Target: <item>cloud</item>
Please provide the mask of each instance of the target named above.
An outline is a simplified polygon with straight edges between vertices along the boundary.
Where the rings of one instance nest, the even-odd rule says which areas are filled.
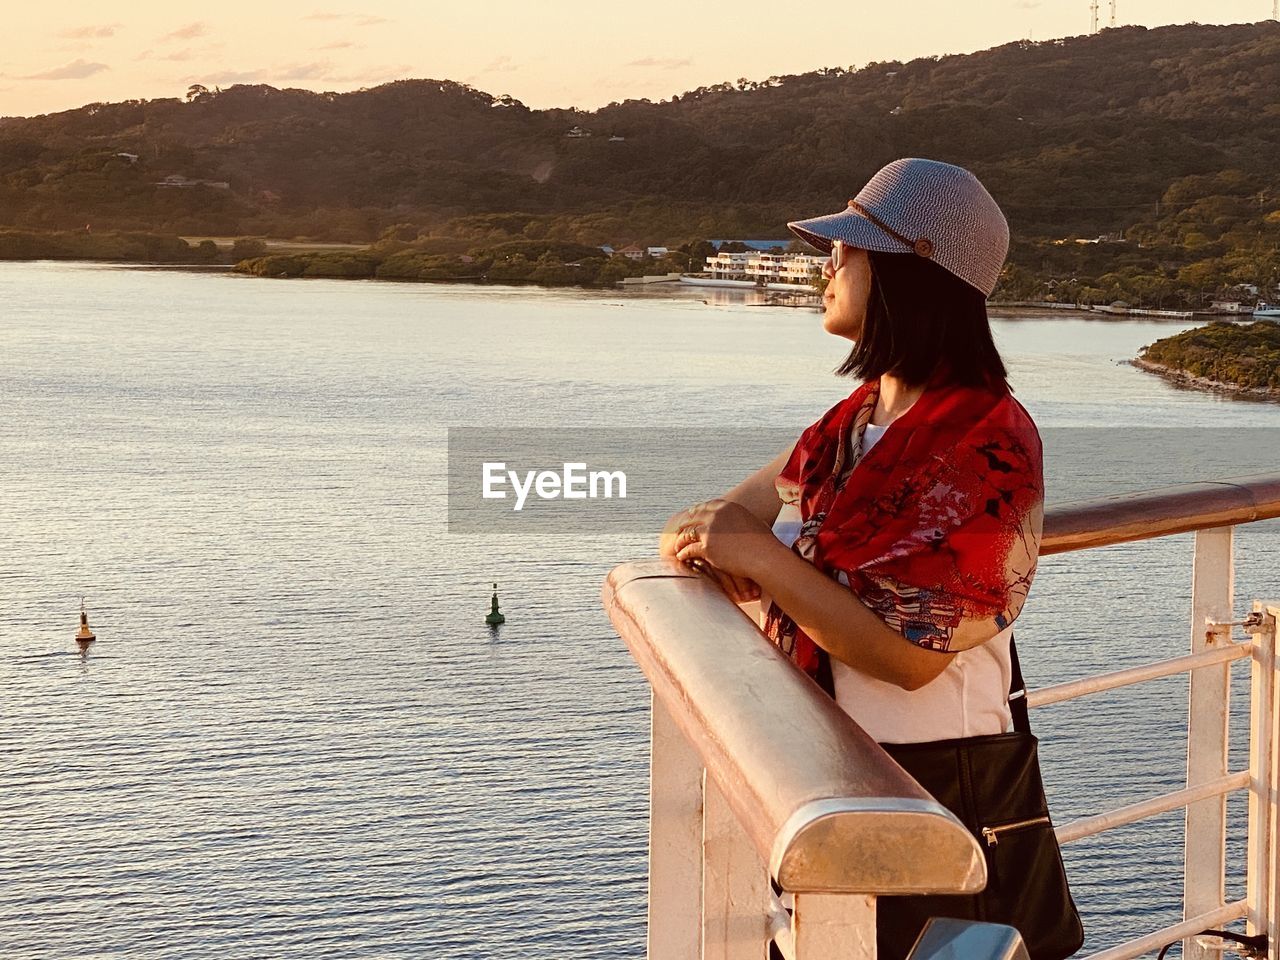
[[[387,78],[389,72],[402,73],[410,68],[406,65],[387,68],[377,68],[350,75],[339,75],[334,72],[335,65],[329,59],[309,62],[287,64],[249,70],[231,70],[195,77],[186,78],[191,82],[201,82],[207,84],[228,85],[238,83],[270,83],[312,81],[319,81],[339,83],[360,82],[372,79],[382,80]]]
[[[1042,4],[1037,0],[1019,0],[1014,5],[1016,9],[1029,10],[1039,8]]]
[[[183,82],[194,83],[198,82],[207,85],[230,85],[240,83],[258,83],[265,82],[272,78],[272,71],[263,69],[242,71],[226,70],[220,72],[186,77]]]
[[[353,13],[343,13],[327,11],[320,11],[312,13],[302,18],[306,20],[329,22],[344,20],[353,21],[356,26],[368,27],[392,22],[387,18],[375,15],[364,15]]]
[[[341,40],[325,44],[314,49],[323,50],[333,50],[353,48],[361,48],[361,45],[349,40]]]
[[[334,64],[327,59],[302,63],[292,63],[246,70],[226,70],[214,73],[181,77],[180,82],[185,84],[196,83],[225,86],[241,83],[256,83],[277,84],[291,82],[320,82],[328,84],[354,84],[381,83],[406,77],[412,68],[407,64],[386,65],[376,66],[349,73],[337,73]]]
[[[39,73],[26,76],[22,79],[37,80],[73,80],[84,79],[111,68],[104,63],[88,62],[82,59],[78,59],[63,66]]]
[[[157,60],[175,62],[185,62],[194,59],[198,52],[190,48],[183,48],[166,54],[157,54],[149,49],[144,51],[135,58],[140,61],[153,61]]]
[[[193,22],[160,37],[161,42],[172,40],[189,40],[204,36],[208,33],[208,26],[202,22]]]
[[[210,56],[227,45],[222,42],[211,42],[198,47],[184,47],[167,52],[161,52],[151,48],[142,51],[133,59],[137,61],[150,62],[187,62],[197,59],[202,56]]]
[[[405,78],[412,68],[409,64],[399,64],[372,67],[357,73],[342,75],[334,75],[323,78],[330,82],[339,83],[367,83],[371,82],[380,83]]]
[[[278,68],[275,75],[278,79],[288,81],[323,79],[331,74],[333,66],[332,61],[323,60],[307,63],[293,64]]]
[[[510,56],[503,55],[496,58],[480,70],[481,73],[512,72],[520,69]]]
[[[75,39],[107,38],[113,36],[116,30],[124,25],[118,23],[98,25],[87,25],[58,32],[59,37]]]
[[[626,67],[643,68],[676,69],[692,66],[692,60],[688,58],[656,58],[651,56],[626,63]]]

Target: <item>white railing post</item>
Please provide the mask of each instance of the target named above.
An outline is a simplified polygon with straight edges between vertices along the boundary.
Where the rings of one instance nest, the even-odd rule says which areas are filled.
[[[704,777],[702,902],[703,906],[702,941],[702,960],[764,960],[769,938],[769,910],[771,894],[768,871],[720,789],[710,777]]]
[[[1269,731],[1271,766],[1269,773],[1268,805],[1267,816],[1269,847],[1266,856],[1270,869],[1266,889],[1263,893],[1268,906],[1266,927],[1268,956],[1275,957],[1280,953],[1280,866],[1277,862],[1277,853],[1280,849],[1280,672],[1280,657],[1276,656],[1277,633],[1280,628],[1280,607],[1268,605],[1263,622],[1270,626],[1271,693],[1271,714],[1265,721]]]
[[[657,698],[652,696],[648,924],[648,960],[699,960],[701,944],[703,769],[698,754],[678,728],[667,709]]]
[[[771,939],[792,960],[875,960],[875,895],[974,893],[987,882],[984,853],[964,824],[920,787],[845,713],[806,678],[713,583],[667,560],[657,560],[615,567],[602,589],[605,606],[652,688],[651,802],[648,955],[651,960],[764,960]],[[770,878],[792,895],[773,896]],[[800,903],[789,915],[784,899]]]
[[[1248,815],[1248,857],[1247,870],[1248,934],[1265,933],[1273,950],[1275,943],[1275,917],[1272,911],[1275,837],[1276,771],[1275,647],[1277,622],[1274,607],[1268,610],[1262,602],[1255,601],[1252,610],[1262,618],[1261,626],[1252,634],[1253,659],[1251,669],[1250,730],[1250,785]]]
[[[1234,577],[1233,552],[1233,526],[1202,529],[1195,534],[1191,600],[1191,653],[1196,653],[1231,641],[1230,626],[1208,627],[1208,621],[1223,623],[1232,620]],[[1225,903],[1225,873],[1226,803],[1224,795],[1188,804],[1185,821],[1184,872],[1184,920],[1219,909]],[[1192,787],[1226,776],[1227,768],[1230,667],[1225,663],[1192,670],[1189,687],[1187,786]],[[1185,960],[1209,960],[1209,953],[1189,938],[1182,943]]]
[[[819,894],[796,894],[793,921],[795,960],[876,960],[876,913],[875,896]]]

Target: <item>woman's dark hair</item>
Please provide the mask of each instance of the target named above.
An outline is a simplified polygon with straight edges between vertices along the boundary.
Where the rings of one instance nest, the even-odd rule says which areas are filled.
[[[984,294],[935,263],[913,253],[886,253],[869,251],[872,280],[862,335],[836,373],[871,380],[888,373],[914,385],[922,385],[938,375],[951,384],[982,387],[1006,387],[1007,371],[992,338]]]

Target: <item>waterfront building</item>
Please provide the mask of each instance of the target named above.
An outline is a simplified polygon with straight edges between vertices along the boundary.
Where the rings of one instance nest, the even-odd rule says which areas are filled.
[[[1248,313],[1249,309],[1241,302],[1234,300],[1213,300],[1210,305],[1209,312],[1215,313],[1236,314]]]
[[[691,283],[699,279],[721,285],[724,281],[734,285],[753,286],[764,286],[774,289],[811,289],[821,274],[823,265],[827,258],[808,254],[783,254],[752,252],[743,253],[719,253],[705,260],[705,278],[689,278]]]

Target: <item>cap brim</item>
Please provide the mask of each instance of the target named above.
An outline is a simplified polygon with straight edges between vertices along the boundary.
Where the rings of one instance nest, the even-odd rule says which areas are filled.
[[[788,223],[788,229],[800,239],[824,253],[829,253],[835,240],[839,240],[853,247],[887,253],[911,252],[911,247],[897,240],[868,220],[848,208],[837,213]]]

